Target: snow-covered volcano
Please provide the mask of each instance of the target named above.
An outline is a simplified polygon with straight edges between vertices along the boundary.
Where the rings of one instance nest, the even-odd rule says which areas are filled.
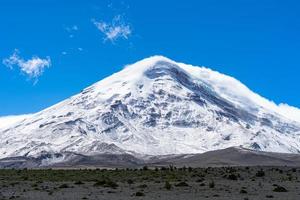
[[[203,67],[196,67],[175,62],[161,56],[154,56],[125,67],[123,70],[85,89],[78,94],[66,100],[40,112],[27,117],[22,121],[0,130],[0,158],[19,156],[29,156],[36,157],[45,154],[51,154],[69,152],[91,155],[106,153],[119,154],[128,153],[136,155],[155,155],[200,153],[212,150],[222,149],[233,146],[241,146],[247,148],[264,151],[296,153],[300,153],[300,122],[289,113],[284,112],[289,109],[294,110],[294,115],[298,115],[299,110],[286,106],[284,109],[252,92],[245,86],[235,79]]]

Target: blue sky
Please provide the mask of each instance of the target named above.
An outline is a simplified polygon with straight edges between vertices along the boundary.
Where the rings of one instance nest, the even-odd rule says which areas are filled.
[[[212,0],[200,1],[196,0],[176,1],[167,0],[163,1],[153,0],[149,1],[133,0],[124,1],[92,0],[63,1],[55,0],[1,0],[0,5],[0,60],[0,115],[11,115],[35,112],[54,104],[78,92],[82,89],[121,69],[125,65],[152,55],[163,55],[174,60],[190,64],[206,66],[223,73],[233,76],[261,95],[278,103],[283,102],[293,106],[300,107],[299,77],[300,71],[300,3],[296,1],[262,0],[240,0],[232,1]],[[32,71],[32,66],[38,67],[36,71]]]

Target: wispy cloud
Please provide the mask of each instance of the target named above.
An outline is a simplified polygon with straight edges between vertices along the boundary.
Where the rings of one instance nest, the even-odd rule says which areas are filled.
[[[74,26],[66,27],[65,26],[65,30],[69,32],[78,31],[79,29],[77,25],[72,25]]]
[[[132,29],[130,25],[126,23],[120,15],[118,15],[114,17],[111,22],[98,21],[92,20],[92,21],[99,31],[101,31],[104,35],[104,41],[110,40],[109,41],[113,42],[121,38],[122,39],[128,39],[129,37],[132,33]]]
[[[31,59],[25,60],[21,57],[19,55],[19,51],[16,49],[12,55],[10,57],[3,59],[3,64],[12,69],[15,67],[18,67],[22,73],[23,73],[29,77],[29,78],[33,78],[36,79],[43,74],[45,68],[47,68],[51,66],[51,62],[50,57],[46,57],[45,59],[40,58],[36,56],[33,56]]]
[[[76,25],[72,25],[74,26],[65,26],[64,28],[67,33],[68,33],[70,38],[73,38],[76,31],[77,32],[79,29],[80,28]]]

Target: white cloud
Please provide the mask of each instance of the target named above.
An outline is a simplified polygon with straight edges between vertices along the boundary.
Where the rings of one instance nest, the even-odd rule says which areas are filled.
[[[300,122],[300,109],[296,107],[290,106],[288,104],[282,103],[278,105],[278,107],[282,115],[286,115],[285,116],[298,122]]]
[[[78,30],[78,26],[76,25],[75,25],[71,27],[73,31],[74,30],[77,31]]]
[[[69,38],[74,38],[75,31],[76,33],[79,29],[80,28],[76,25],[72,25],[74,26],[66,26],[64,27],[65,31],[67,31],[69,34]]]
[[[16,66],[20,69],[20,71],[26,75],[30,78],[35,78],[35,79],[42,75],[44,71],[44,69],[51,66],[51,62],[50,57],[46,57],[45,59],[40,58],[36,56],[34,56],[30,59],[29,60],[25,60],[19,56],[19,51],[16,49],[12,55],[8,58],[3,59],[3,64],[12,69]]]
[[[80,30],[79,29],[77,25],[72,25],[74,26],[66,27],[65,26],[65,30],[68,32],[72,32]]]
[[[225,99],[227,99],[239,106],[254,114],[259,115],[261,110],[260,107],[272,112],[279,114],[289,119],[300,123],[300,109],[283,103],[277,104],[272,101],[267,99],[252,91],[246,86],[236,79],[230,76],[225,75],[218,72],[205,67],[193,67],[193,66],[180,63],[176,63],[181,67],[195,76],[201,80],[203,80],[208,84],[219,94]]]
[[[128,39],[131,34],[132,34],[132,30],[129,24],[126,24],[120,15],[119,15],[115,17],[114,17],[111,23],[104,22],[102,21],[98,22],[94,20],[92,20],[94,24],[97,28],[99,30],[103,33],[105,37],[104,38],[105,41],[108,40],[112,42],[113,42],[120,38],[127,39]]]

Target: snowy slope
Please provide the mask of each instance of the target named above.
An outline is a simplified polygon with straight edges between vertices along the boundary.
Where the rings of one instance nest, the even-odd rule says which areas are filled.
[[[130,153],[136,155],[159,155],[189,153],[198,153],[235,146],[241,146],[252,149],[263,151],[300,153],[300,139],[299,110],[285,105],[278,106],[254,93],[234,78],[227,76],[203,67],[196,67],[175,62],[161,56],[154,56],[125,67],[123,70],[85,89],[80,93],[60,103],[33,115],[20,122],[0,131],[0,158],[16,156],[37,156],[48,154],[71,152],[80,153],[86,155],[94,155],[102,153],[110,153],[117,154]],[[57,163],[65,158],[59,157]],[[293,111],[286,113],[286,109]]]
[[[27,115],[20,115],[10,116],[0,117],[0,130],[3,129],[5,129],[11,126],[16,123],[20,122],[25,119],[31,116],[30,114],[25,114]]]

